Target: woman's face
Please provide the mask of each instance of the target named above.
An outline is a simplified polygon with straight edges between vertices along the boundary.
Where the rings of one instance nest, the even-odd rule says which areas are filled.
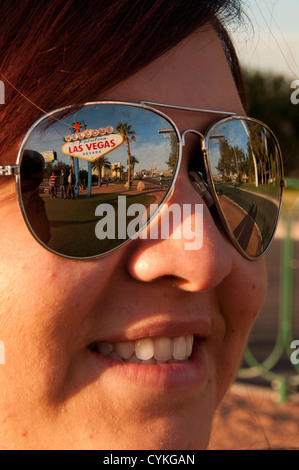
[[[265,290],[265,272],[263,260],[252,262],[242,257],[216,225],[205,205],[203,224],[203,247],[195,251],[184,250],[184,239],[136,240],[102,259],[87,261],[67,260],[48,252],[33,239],[20,214],[12,183],[1,187],[0,196],[1,204],[0,260],[1,266],[0,295],[0,340],[5,344],[5,364],[0,366],[0,432],[2,448],[49,449],[199,449],[207,447],[213,413],[236,373],[249,331],[262,303]],[[244,114],[243,109],[221,46],[213,31],[201,30],[163,56],[104,95],[90,98],[134,101],[143,100],[186,106],[223,110]],[[172,363],[139,364],[121,361],[92,351],[90,344],[112,343],[117,350],[119,343],[149,339],[157,346],[160,338],[165,338],[165,344],[186,336],[194,336],[193,354],[189,360]],[[187,178],[187,168],[200,145],[199,137],[187,137],[180,174],[170,204],[204,203]],[[171,110],[168,114],[182,131],[191,128],[203,132],[215,119],[214,115]]]

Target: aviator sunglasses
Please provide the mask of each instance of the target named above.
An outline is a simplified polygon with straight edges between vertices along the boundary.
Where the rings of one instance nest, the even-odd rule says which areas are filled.
[[[211,214],[220,220],[229,238],[240,253],[247,259],[254,260],[266,251],[273,237],[279,216],[283,189],[285,185],[281,153],[276,137],[266,125],[255,119],[236,115],[230,112],[183,107],[143,101],[138,103],[116,102],[90,102],[80,106],[70,106],[58,109],[41,117],[28,131],[21,145],[15,166],[0,166],[0,175],[15,175],[19,202],[25,222],[35,239],[46,248],[57,255],[73,259],[89,259],[108,254],[131,240],[125,229],[132,221],[131,205],[145,208],[142,221],[138,228],[137,234],[147,226],[171,197],[180,166],[186,134],[193,133],[200,137],[201,149],[193,160],[189,175],[191,182],[209,208]],[[211,125],[204,135],[195,129],[188,129],[181,133],[172,119],[155,108],[166,108],[219,115],[221,119]],[[108,226],[114,227],[109,236],[102,236]],[[99,237],[99,222],[103,230]],[[155,210],[148,210],[152,204]]]

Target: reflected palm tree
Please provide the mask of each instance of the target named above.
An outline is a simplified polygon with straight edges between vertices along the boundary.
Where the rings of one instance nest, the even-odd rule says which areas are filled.
[[[122,179],[122,175],[125,168],[124,166],[119,163],[111,165],[113,166],[113,172],[115,172],[115,176],[117,179],[118,175],[120,180]]]
[[[134,169],[135,165],[139,163],[139,161],[135,156],[131,155],[130,156],[130,162],[132,173],[132,180],[134,176]]]
[[[104,168],[109,169],[111,168],[111,164],[107,159],[107,157],[103,156],[92,163],[92,168],[97,170],[98,172],[99,177],[98,182],[98,186],[99,186],[102,179],[102,173]]]
[[[123,136],[126,143],[127,148],[128,162],[128,185],[130,188],[131,184],[131,170],[130,159],[131,155],[130,148],[130,144],[132,141],[136,141],[136,135],[135,131],[132,130],[132,126],[127,123],[128,122],[122,123],[120,122],[116,128],[117,132],[118,132]]]

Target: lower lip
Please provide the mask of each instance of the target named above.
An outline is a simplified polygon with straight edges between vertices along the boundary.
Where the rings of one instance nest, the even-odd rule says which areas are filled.
[[[169,364],[138,364],[126,362],[121,362],[110,357],[106,356],[90,351],[95,362],[99,375],[109,373],[113,374],[113,378],[118,381],[125,381],[129,383],[162,390],[174,388],[181,388],[201,385],[206,382],[207,372],[204,350],[204,341],[194,341],[193,351],[191,356],[188,361]]]

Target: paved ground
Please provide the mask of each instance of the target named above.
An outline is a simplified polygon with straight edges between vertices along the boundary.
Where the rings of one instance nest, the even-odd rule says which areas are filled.
[[[299,450],[299,399],[298,395],[293,395],[293,401],[283,405],[276,404],[273,400],[273,393],[267,388],[251,386],[238,385],[234,385],[222,403],[215,417],[209,448],[211,450],[251,450],[262,449],[266,450],[283,449],[295,449]]]

